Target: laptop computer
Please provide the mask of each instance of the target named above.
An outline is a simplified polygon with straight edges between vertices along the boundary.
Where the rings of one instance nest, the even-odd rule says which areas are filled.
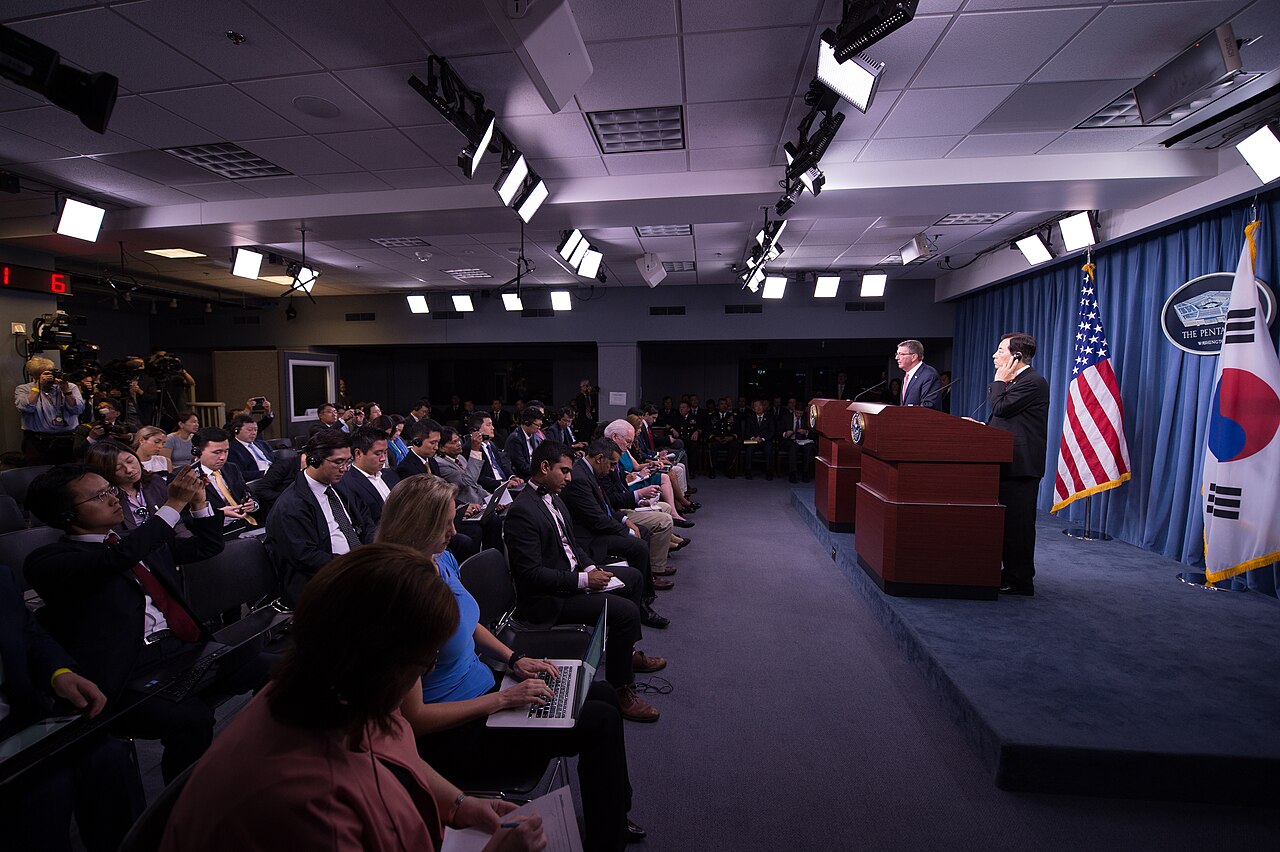
[[[559,668],[560,680],[547,683],[555,695],[544,705],[526,705],[499,711],[488,717],[487,726],[498,728],[562,728],[573,727],[585,701],[587,692],[598,668],[604,652],[607,634],[607,600],[597,620],[592,637],[580,660],[557,659],[548,661]],[[504,680],[501,688],[505,690],[521,682],[509,674]]]
[[[463,523],[487,521],[502,504],[503,500],[503,496],[507,491],[507,486],[503,483],[493,492],[481,511],[472,517],[463,518]]]

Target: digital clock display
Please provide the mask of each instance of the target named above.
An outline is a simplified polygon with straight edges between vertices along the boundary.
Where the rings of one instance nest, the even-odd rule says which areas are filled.
[[[14,265],[0,265],[0,288],[59,295],[70,295],[69,274]]]

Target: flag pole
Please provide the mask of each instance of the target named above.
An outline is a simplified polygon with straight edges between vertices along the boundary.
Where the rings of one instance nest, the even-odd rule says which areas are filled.
[[[1092,495],[1083,498],[1085,511],[1083,526],[1070,528],[1063,530],[1063,534],[1071,538],[1086,541],[1112,541],[1113,537],[1101,530],[1095,530],[1091,528],[1091,513]]]

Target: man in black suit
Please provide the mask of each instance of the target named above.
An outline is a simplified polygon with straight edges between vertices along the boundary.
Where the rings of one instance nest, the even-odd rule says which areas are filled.
[[[675,586],[672,580],[650,576],[650,550],[643,530],[619,513],[615,514],[609,504],[598,480],[616,469],[620,451],[610,438],[599,438],[591,444],[585,454],[574,462],[571,480],[562,492],[561,497],[570,510],[575,537],[595,562],[600,563],[619,558],[640,574],[645,586],[642,597],[641,620],[646,627],[665,628],[670,622],[652,610],[653,589],[667,590]]]
[[[330,429],[317,432],[306,447],[307,467],[296,476],[294,484],[277,499],[267,520],[264,543],[283,582],[286,602],[296,604],[306,582],[334,558],[373,540],[376,525],[358,502],[344,503],[334,486],[341,480],[352,460],[351,437],[345,433]]]
[[[569,445],[575,453],[584,451],[589,443],[584,436],[576,434],[573,424],[575,413],[574,408],[566,406],[558,410],[556,421],[546,429],[546,437]]]
[[[257,504],[248,494],[242,474],[237,466],[227,464],[230,456],[230,436],[224,430],[214,427],[204,427],[192,436],[192,453],[206,482],[206,498],[214,510],[223,516],[223,537],[233,538],[248,530],[259,526],[260,522],[255,514],[259,508]]]
[[[632,567],[618,567],[613,573],[597,568],[594,561],[575,541],[568,508],[558,496],[572,479],[573,454],[565,444],[545,440],[533,453],[534,476],[509,508],[503,534],[517,593],[516,618],[534,625],[594,624],[607,600],[608,639],[605,664],[606,678],[617,691],[623,717],[635,721],[656,722],[660,713],[635,693],[634,672],[654,672],[666,666],[665,659],[649,657],[633,647],[641,637],[642,578]],[[615,574],[625,585],[614,594],[601,594]]]
[[[751,411],[744,417],[742,425],[742,449],[745,478],[749,480],[753,478],[753,462],[757,452],[762,452],[765,466],[766,480],[773,481],[775,419],[766,413],[764,400],[757,399],[751,405]]]
[[[430,401],[424,397],[417,400],[406,417],[405,428],[406,432],[412,425],[425,420],[430,419],[431,411],[431,406]]]
[[[1005,505],[1002,582],[1001,593],[1030,596],[1034,594],[1034,557],[1036,530],[1036,502],[1039,483],[1044,474],[1046,462],[1049,392],[1048,382],[1029,365],[1037,349],[1034,337],[1021,333],[1011,333],[1003,336],[993,358],[995,376],[986,393],[992,414],[987,425],[1011,432],[1015,437],[1012,463],[1002,465],[999,488],[1000,502]]]
[[[780,437],[780,448],[786,452],[788,461],[789,481],[795,484],[798,472],[804,482],[808,483],[812,475],[817,451],[817,444],[812,433],[807,408],[799,403],[794,397],[787,400],[787,409],[779,415],[776,426],[776,430]]]
[[[167,501],[147,521],[122,539],[113,532],[124,516],[114,489],[101,476],[80,465],[55,466],[32,482],[26,505],[44,523],[67,532],[62,539],[31,552],[25,563],[25,577],[45,601],[41,621],[78,662],[83,674],[100,686],[110,701],[134,697],[130,684],[210,638],[183,598],[179,564],[211,558],[222,550],[221,519],[207,503],[197,472],[185,468],[169,483]],[[167,783],[206,751],[213,738],[214,706],[205,696],[211,687],[232,695],[262,686],[269,672],[265,661],[255,660],[234,671],[220,670],[213,684],[178,701],[156,696],[133,709],[113,728],[124,735],[159,738],[165,747],[160,768]],[[190,509],[185,523],[192,537],[176,539],[173,528],[184,509]]]
[[[229,455],[228,462],[240,470],[244,482],[250,482],[261,478],[270,467],[275,458],[274,452],[266,442],[258,438],[259,424],[252,416],[245,412],[234,416],[230,425],[231,440],[229,444]]]
[[[575,432],[584,440],[590,441],[598,424],[598,393],[589,379],[582,379],[579,385],[579,393],[575,398],[573,404],[575,415],[573,424]]]
[[[715,479],[717,468],[721,467],[730,479],[734,478],[733,467],[737,460],[740,444],[738,419],[731,412],[728,397],[722,397],[719,401],[717,410],[710,420],[708,429],[711,467],[709,477]]]
[[[346,432],[348,431],[348,424],[341,419],[339,410],[335,404],[331,403],[324,403],[317,410],[318,423],[315,424],[325,429]]]
[[[81,839],[89,852],[114,852],[146,803],[125,742],[102,733],[87,736],[63,753],[46,759],[23,775],[21,781],[0,790],[0,820],[7,848],[20,852],[69,849],[69,823],[74,812]],[[94,683],[72,669],[78,667],[72,657],[43,629],[26,606],[11,568],[0,565],[0,716],[0,742],[50,714],[73,710],[90,719],[99,716],[108,699]]]
[[[923,362],[924,345],[918,340],[909,339],[899,343],[896,350],[895,358],[898,366],[905,373],[899,401],[902,406],[921,406],[941,410],[942,392],[940,377],[936,369]]]
[[[853,396],[853,388],[849,385],[847,373],[844,369],[838,371],[835,390],[831,398],[843,400],[852,400]]]
[[[668,422],[670,434],[683,441],[688,460],[688,471],[691,476],[701,465],[704,430],[700,413],[687,401],[682,400],[679,404],[676,412]]]
[[[526,480],[531,478],[531,456],[541,439],[537,436],[543,427],[544,417],[541,409],[531,406],[522,411],[518,428],[512,431],[507,440],[505,450],[511,462],[515,474]]]
[[[434,420],[426,419],[406,428],[404,434],[410,451],[394,470],[401,479],[427,472],[438,475],[438,463],[436,459],[442,426]]]
[[[367,426],[357,429],[351,436],[353,459],[346,472],[334,487],[347,505],[359,504],[360,510],[369,517],[375,527],[380,522],[383,506],[391,491],[401,479],[394,469],[384,467],[388,453],[386,433]]]

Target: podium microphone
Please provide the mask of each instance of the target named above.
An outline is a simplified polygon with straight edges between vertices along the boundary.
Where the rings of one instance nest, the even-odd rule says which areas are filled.
[[[963,376],[945,387],[940,386],[931,393],[927,398],[922,400],[920,405],[926,407],[930,406],[934,400],[944,393],[950,390],[961,383]]]
[[[858,401],[865,395],[870,392],[888,384],[888,378],[866,389],[855,396],[852,401]]]
[[[968,416],[970,418],[987,404],[987,400],[983,400],[981,403],[972,410]]]

